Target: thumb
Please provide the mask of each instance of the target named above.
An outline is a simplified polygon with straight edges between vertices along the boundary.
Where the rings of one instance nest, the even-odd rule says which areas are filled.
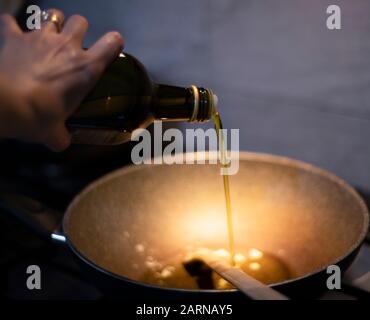
[[[45,144],[48,148],[52,150],[52,151],[59,152],[63,151],[69,147],[71,143],[71,137],[64,123],[62,123],[57,125],[49,131],[46,133],[48,134],[45,140]]]

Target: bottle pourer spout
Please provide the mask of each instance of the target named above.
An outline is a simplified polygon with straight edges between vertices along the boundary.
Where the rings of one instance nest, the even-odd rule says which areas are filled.
[[[192,122],[206,122],[212,118],[213,114],[217,112],[218,99],[216,95],[209,89],[207,89],[193,85],[191,88],[193,96],[193,112],[191,117],[189,121]]]

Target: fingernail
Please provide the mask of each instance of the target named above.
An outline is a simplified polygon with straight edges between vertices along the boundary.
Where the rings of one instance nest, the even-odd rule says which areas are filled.
[[[111,41],[115,42],[120,43],[122,48],[123,48],[124,44],[124,41],[122,36],[119,32],[115,31],[111,32],[111,37],[110,35]]]

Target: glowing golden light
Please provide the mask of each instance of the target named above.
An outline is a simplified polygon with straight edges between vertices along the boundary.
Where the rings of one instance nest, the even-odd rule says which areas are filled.
[[[193,210],[185,215],[186,219],[179,219],[174,222],[179,227],[177,230],[181,229],[185,231],[180,234],[177,232],[176,236],[183,236],[189,239],[205,240],[210,243],[215,242],[223,242],[227,240],[227,230],[225,226],[225,215],[221,207],[213,207],[203,208],[205,207]]]
[[[263,257],[263,252],[260,251],[260,250],[253,248],[251,250],[250,248],[248,255],[250,259],[259,259]]]
[[[176,270],[175,267],[171,266],[168,266],[166,267],[161,271],[160,276],[163,278],[167,278],[173,275],[173,274]]]
[[[223,249],[217,249],[219,250],[215,250],[213,253],[218,256],[222,258],[228,259],[230,257],[230,253],[227,250]]]
[[[236,264],[236,265],[240,265],[242,264],[246,261],[246,257],[243,255],[239,253],[236,253],[234,256],[234,260]]]
[[[261,265],[257,262],[252,262],[249,264],[249,268],[252,270],[256,271],[260,269],[261,267]]]
[[[137,244],[135,247],[136,252],[141,253],[143,253],[145,250],[145,246],[142,244]]]

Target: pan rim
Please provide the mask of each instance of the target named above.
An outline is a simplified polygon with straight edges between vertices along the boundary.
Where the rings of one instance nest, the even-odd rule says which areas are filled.
[[[240,161],[256,161],[293,167],[308,172],[321,176],[333,182],[351,194],[356,200],[360,207],[363,221],[362,229],[358,236],[356,241],[347,249],[346,253],[328,264],[313,270],[307,274],[280,282],[271,284],[268,286],[275,288],[291,284],[321,273],[325,271],[329,265],[334,265],[338,264],[360,248],[365,239],[369,226],[369,211],[363,199],[353,187],[343,179],[328,171],[320,168],[312,164],[299,160],[284,156],[258,152],[240,151],[238,154]],[[120,280],[144,287],[168,291],[178,291],[190,293],[214,293],[237,292],[237,289],[218,290],[218,289],[211,290],[197,289],[170,288],[146,283],[112,272],[98,265],[85,256],[78,250],[70,239],[68,233],[67,223],[70,216],[79,202],[92,190],[119,176],[124,175],[149,166],[162,166],[166,164],[135,165],[131,164],[112,171],[102,176],[85,187],[82,191],[77,194],[67,208],[63,220],[62,226],[68,245],[77,256],[91,267],[105,274]],[[217,152],[212,151],[206,153],[206,158],[216,156]]]

